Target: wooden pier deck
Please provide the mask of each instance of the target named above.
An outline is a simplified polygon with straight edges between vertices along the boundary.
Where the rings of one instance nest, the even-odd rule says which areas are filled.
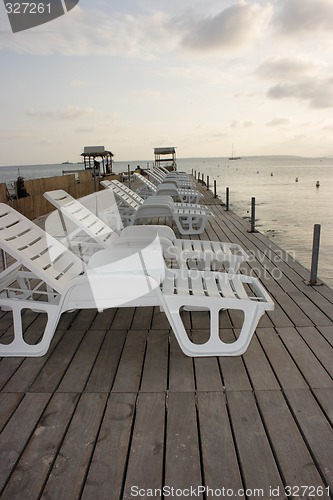
[[[5,499],[99,499],[166,498],[305,499],[333,498],[333,290],[325,286],[309,287],[303,282],[310,277],[308,271],[260,233],[248,233],[248,223],[231,212],[226,212],[220,202],[204,189],[205,199],[216,215],[201,238],[239,243],[252,255],[248,264],[242,266],[242,272],[258,276],[275,301],[275,310],[262,318],[247,352],[240,357],[190,359],[181,352],[165,317],[157,308],[118,308],[98,313],[94,310],[78,311],[63,315],[49,351],[43,358],[1,358],[0,366],[0,498]],[[205,313],[184,312],[184,316],[193,336],[199,339],[205,335],[204,323]],[[239,315],[223,313],[225,318],[223,335],[232,339],[240,324]],[[39,314],[26,311],[25,322],[34,337],[42,331]],[[12,327],[10,314],[0,311],[0,335],[5,335]]]

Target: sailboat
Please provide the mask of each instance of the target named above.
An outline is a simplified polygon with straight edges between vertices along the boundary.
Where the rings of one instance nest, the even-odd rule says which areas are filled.
[[[229,160],[240,160],[241,158],[242,157],[236,156],[234,156],[234,148],[232,144],[232,154],[230,158],[229,156]]]

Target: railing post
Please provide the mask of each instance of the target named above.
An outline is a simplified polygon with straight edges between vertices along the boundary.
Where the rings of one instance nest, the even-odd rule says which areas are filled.
[[[319,255],[320,237],[321,225],[319,224],[315,224],[314,227],[313,237],[312,258],[311,267],[310,280],[309,285],[316,285],[317,283],[317,275],[318,267]]]
[[[130,166],[128,163],[128,187],[131,188],[131,177]]]
[[[255,197],[252,197],[251,200],[251,229],[250,231],[251,233],[256,232],[255,225]]]
[[[209,190],[209,175],[207,175],[207,190]]]
[[[214,198],[217,198],[217,182],[218,181],[214,180]]]
[[[229,187],[226,187],[226,211],[229,211]]]

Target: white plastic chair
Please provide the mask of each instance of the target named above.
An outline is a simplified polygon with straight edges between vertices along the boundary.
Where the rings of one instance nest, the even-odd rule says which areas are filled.
[[[181,235],[186,235],[201,234],[204,230],[208,220],[214,216],[210,210],[199,205],[190,204],[190,205],[174,203],[171,197],[165,196],[150,197],[145,200],[136,193],[128,188],[118,181],[101,181],[101,185],[113,190],[114,194],[120,199],[119,209],[125,225],[131,225],[140,220],[146,220],[155,217],[165,217],[174,221]]]
[[[83,232],[96,243],[98,249],[106,248],[117,245],[135,248],[141,248],[149,243],[158,235],[163,251],[164,256],[167,261],[175,261],[180,268],[194,267],[207,270],[211,269],[218,270],[222,268],[227,269],[229,273],[236,273],[242,263],[248,260],[248,256],[241,246],[233,243],[204,240],[177,239],[172,229],[166,226],[156,225],[149,226],[145,225],[135,226],[129,226],[121,231],[118,235],[108,224],[107,215],[100,213],[98,217],[82,204],[95,205],[99,202],[91,202],[92,199],[109,194],[108,212],[112,213],[112,220],[116,220],[114,206],[116,204],[111,190],[99,192],[79,200],[75,199],[63,190],[56,190],[44,193],[45,198],[65,217],[69,219],[74,223],[77,230],[63,238],[64,243],[71,246],[75,251],[78,245],[78,252],[83,258],[86,254],[89,258],[96,249],[88,240],[80,238],[76,245],[77,232]],[[106,222],[100,220],[101,216]]]
[[[157,186],[146,177],[140,174],[135,172],[134,174],[136,178],[144,184],[144,188],[142,188],[137,191],[141,196],[145,197],[153,195],[164,195],[171,196],[175,201],[179,201],[183,203],[193,203],[197,204],[204,195],[198,191],[194,189],[180,189],[174,184],[170,182],[163,182]]]
[[[62,313],[69,310],[94,308],[100,311],[107,308],[128,306],[159,306],[164,310],[183,352],[190,356],[233,356],[242,354],[249,344],[261,316],[268,310],[273,310],[274,304],[259,281],[252,277],[205,271],[164,269],[162,255],[155,246],[145,249],[139,254],[130,250],[124,256],[124,249],[107,249],[97,253],[92,257],[89,265],[84,265],[82,261],[64,246],[30,221],[7,205],[0,203],[0,248],[15,260],[14,264],[0,273],[0,307],[12,311],[14,324],[14,339],[9,343],[0,342],[0,356],[42,356],[47,352]],[[181,307],[207,309],[210,313],[210,336],[205,344],[195,344],[189,337],[181,317]],[[231,344],[223,342],[219,336],[220,320],[219,313],[220,309],[236,309],[244,312],[244,320],[239,337]],[[25,308],[47,314],[47,323],[40,341],[36,344],[27,343],[22,324],[22,312]]]

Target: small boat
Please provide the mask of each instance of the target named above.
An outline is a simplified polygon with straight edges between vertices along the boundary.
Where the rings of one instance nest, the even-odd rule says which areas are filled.
[[[232,145],[232,154],[230,158],[229,156],[229,160],[239,160],[242,158],[238,156],[234,156],[234,148]]]

